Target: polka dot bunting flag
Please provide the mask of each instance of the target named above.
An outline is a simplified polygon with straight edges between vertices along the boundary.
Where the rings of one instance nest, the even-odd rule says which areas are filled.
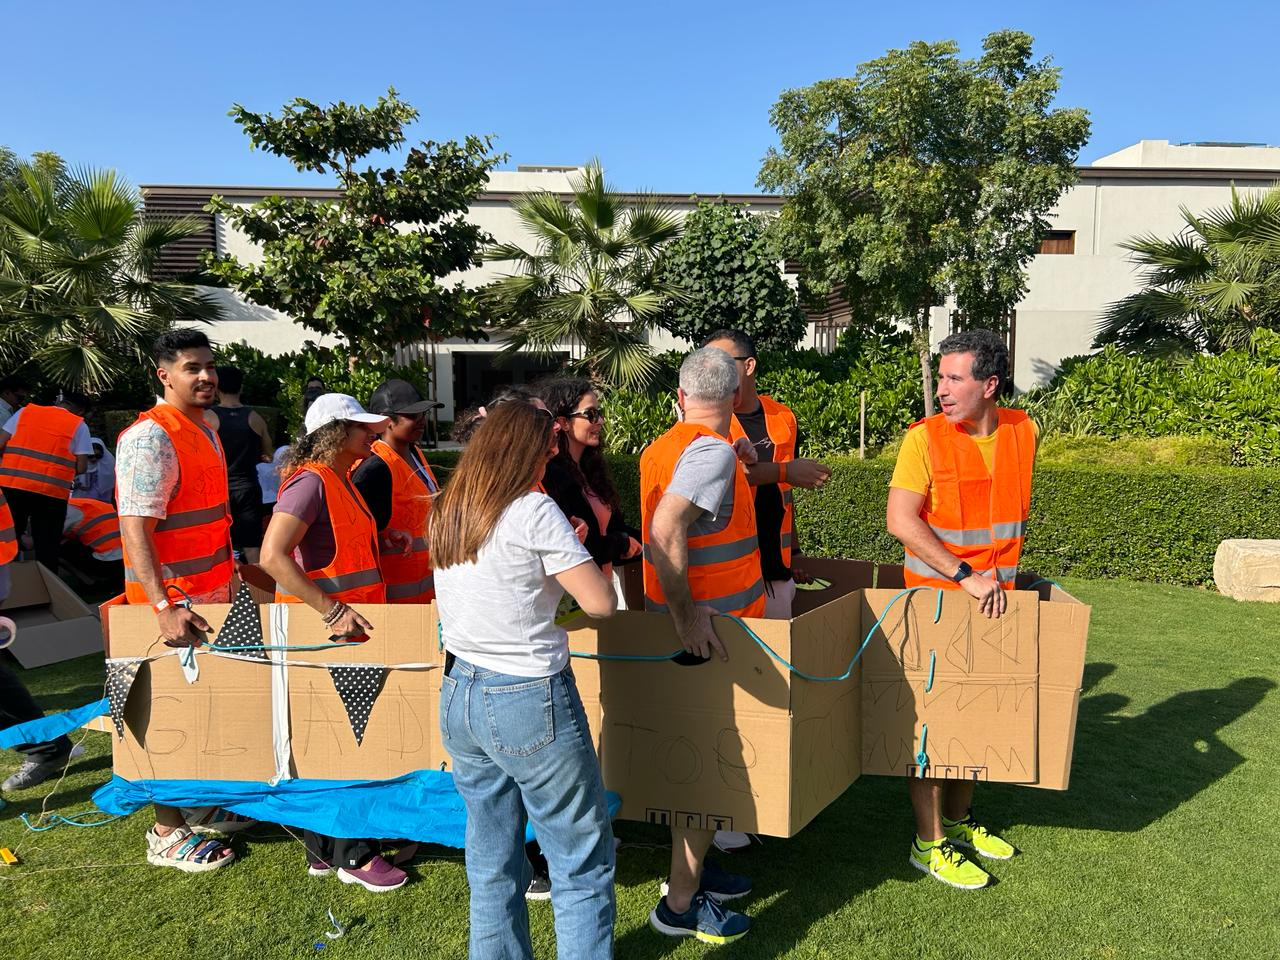
[[[108,662],[106,688],[109,701],[109,713],[120,739],[124,739],[124,712],[129,693],[137,673],[139,662]]]
[[[218,633],[215,644],[232,648],[241,647],[249,647],[254,649],[234,649],[227,651],[236,655],[259,658],[265,660],[269,659],[267,651],[261,649],[264,643],[259,606],[254,600],[247,586],[242,583],[238,592]]]
[[[357,744],[361,745],[372,707],[382,688],[387,671],[386,667],[375,665],[329,665],[328,670],[348,715]]]

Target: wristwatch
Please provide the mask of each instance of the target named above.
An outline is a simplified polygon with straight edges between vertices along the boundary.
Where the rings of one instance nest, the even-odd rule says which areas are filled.
[[[966,562],[962,561],[959,566],[956,572],[951,579],[957,583],[961,582],[965,579],[973,574],[972,567]]]

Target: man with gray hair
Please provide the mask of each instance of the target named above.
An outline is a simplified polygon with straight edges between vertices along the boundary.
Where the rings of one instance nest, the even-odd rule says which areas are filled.
[[[670,614],[685,650],[698,658],[729,658],[711,623],[714,614],[761,618],[766,605],[752,493],[728,434],[740,383],[734,359],[719,349],[704,348],[690,353],[680,368],[678,400],[684,418],[646,448],[640,462],[645,609]],[[723,871],[705,858],[715,831],[673,826],[671,871],[658,903],[650,915],[650,926],[662,933],[721,945],[742,938],[750,928],[747,916],[723,908],[722,902],[746,895],[751,889],[750,879]]]

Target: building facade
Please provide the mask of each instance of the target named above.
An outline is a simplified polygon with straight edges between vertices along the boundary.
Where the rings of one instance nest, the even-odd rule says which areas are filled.
[[[1197,212],[1229,202],[1231,189],[1260,191],[1280,181],[1280,148],[1249,145],[1194,144],[1173,146],[1166,141],[1143,141],[1079,169],[1080,182],[1067,192],[1051,216],[1051,231],[1028,269],[1028,291],[1009,323],[1015,385],[1024,390],[1048,381],[1064,358],[1089,352],[1096,324],[1107,305],[1137,290],[1142,279],[1120,243],[1139,234],[1170,236],[1182,229],[1181,207]],[[232,254],[251,263],[261,258],[257,247],[223,218],[201,212],[213,193],[241,205],[275,194],[332,199],[339,194],[333,189],[174,185],[146,185],[142,189],[149,214],[184,213],[207,217],[209,230],[174,249],[167,266],[175,270],[194,269],[203,251]],[[537,379],[547,368],[544,360],[528,355],[501,365],[494,363],[500,344],[447,341],[407,352],[432,366],[443,419],[488,397],[499,384]],[[487,189],[470,208],[468,218],[500,241],[529,242],[510,205],[523,192],[544,190],[568,196],[578,167],[520,167],[514,171],[494,171]],[[220,342],[244,341],[269,353],[296,351],[308,339],[326,342],[288,316],[244,301],[229,290],[209,290],[224,304],[226,319],[215,325],[210,336]],[[811,313],[809,333],[800,345],[830,349],[841,326],[851,321],[847,306],[834,301],[827,309]],[[724,199],[759,213],[778,212],[784,199],[773,195],[725,195]],[[953,309],[945,306],[934,309],[931,334],[936,345],[957,323]],[[502,273],[502,265],[487,265],[456,275],[469,286],[479,286]],[[694,209],[697,197],[664,194],[658,198],[682,214]],[[684,347],[683,343],[659,331],[651,339],[656,350]],[[573,355],[577,347],[566,342],[562,355]]]

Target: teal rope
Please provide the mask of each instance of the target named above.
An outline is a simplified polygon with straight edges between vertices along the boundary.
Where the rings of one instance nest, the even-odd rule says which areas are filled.
[[[44,832],[53,829],[58,826],[63,825],[80,828],[89,828],[101,826],[122,818],[120,815],[109,815],[103,816],[96,811],[87,811],[67,816],[57,814],[47,814],[42,818],[48,821],[47,825],[39,826],[34,824],[26,813],[20,815],[20,819],[30,832]],[[88,822],[82,822],[84,818],[98,816],[99,819]]]
[[[929,764],[929,759],[926,751],[928,726],[927,723],[923,723],[922,728],[920,747],[916,755],[916,759],[918,767],[918,778],[924,778],[926,769]]]
[[[924,690],[926,693],[930,692],[934,682],[936,659],[936,651],[931,650],[930,658],[929,675]]]
[[[938,593],[933,622],[936,624],[940,622],[942,612],[943,600],[943,589],[938,587]]]
[[[1047,578],[1040,578],[1028,585],[1027,590],[1033,589],[1044,582],[1065,592],[1065,589],[1058,583]]]

